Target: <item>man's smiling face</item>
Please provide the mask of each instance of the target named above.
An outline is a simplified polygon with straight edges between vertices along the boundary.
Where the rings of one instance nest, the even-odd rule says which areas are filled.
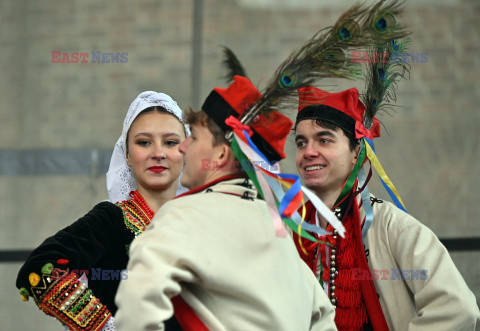
[[[339,195],[345,181],[352,170],[357,160],[357,150],[350,150],[349,139],[341,129],[333,130],[317,124],[315,120],[309,119],[305,119],[297,124],[295,132],[295,139],[297,151],[296,156],[296,166],[307,187],[311,189],[321,196],[329,193],[329,195],[338,191]]]

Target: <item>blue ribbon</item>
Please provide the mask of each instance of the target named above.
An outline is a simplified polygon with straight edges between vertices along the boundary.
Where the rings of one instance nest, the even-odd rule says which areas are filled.
[[[403,206],[398,199],[394,193],[382,179],[379,175],[379,177],[381,182],[387,192],[390,196],[395,205],[400,209],[407,213],[406,209]],[[373,141],[374,140],[364,137],[364,139],[369,145],[373,151],[374,153],[375,151],[375,149]]]

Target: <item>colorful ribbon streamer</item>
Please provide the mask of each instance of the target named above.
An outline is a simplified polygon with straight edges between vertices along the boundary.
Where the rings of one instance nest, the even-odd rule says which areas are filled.
[[[341,201],[350,193],[357,178],[357,175],[359,171],[362,166],[366,156],[365,150],[366,149],[362,148],[359,153],[358,158],[353,170],[352,171],[347,179],[341,192],[334,205],[336,205]]]
[[[362,230],[362,238],[364,238],[365,237],[367,232],[373,221],[373,209],[370,202],[370,194],[368,189],[368,185],[365,185],[365,187],[361,194],[362,203],[365,211],[366,216],[365,217],[365,221]],[[359,187],[361,187],[365,184],[366,178],[364,167],[362,167],[359,172],[358,176],[359,182]]]
[[[270,215],[271,215],[275,230],[277,236],[283,238],[287,237],[287,232],[286,232],[277,209],[274,198],[270,189],[269,189],[265,179],[263,176],[257,176],[254,171],[248,170],[247,173],[250,178],[255,178],[255,180],[252,180],[256,186],[259,192],[265,200],[267,204]],[[234,152],[237,147],[241,150],[240,146],[243,142],[239,139],[235,139],[236,135],[234,135],[234,139],[232,141],[232,148]],[[238,155],[235,156],[240,159]]]
[[[261,164],[269,163],[266,158],[253,143],[245,131],[241,132],[237,130],[232,141],[232,149],[239,160],[247,158],[254,167],[256,171],[246,171],[259,190],[269,207],[277,234],[279,235],[279,216],[280,214],[286,225],[293,229],[298,234],[312,241],[318,241],[305,231],[313,232],[322,235],[326,233],[322,228],[304,221],[305,215],[304,211],[301,218],[296,211],[303,202],[303,192],[307,195],[320,213],[338,232],[343,237],[345,233],[345,229],[332,212],[315,194],[301,185],[299,177],[295,175],[276,173],[270,171],[263,168]],[[280,183],[289,189],[285,193],[281,188]],[[298,225],[296,230],[294,224]],[[279,184],[272,184],[275,182]]]
[[[380,162],[375,154],[373,140],[366,138],[364,138],[367,155],[368,158],[371,162],[373,166],[378,174],[383,185],[397,207],[405,212],[407,212],[404,204],[398,192],[381,165]]]

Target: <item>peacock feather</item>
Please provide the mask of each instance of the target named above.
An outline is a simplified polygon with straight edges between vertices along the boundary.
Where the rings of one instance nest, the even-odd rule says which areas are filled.
[[[223,45],[224,58],[222,63],[227,70],[227,72],[224,77],[227,83],[232,83],[234,76],[238,75],[240,76],[247,77],[246,71],[241,63],[231,49]]]
[[[366,19],[366,20],[370,25],[371,32],[373,39],[376,39],[378,44],[382,44],[386,37],[388,39],[398,39],[402,38],[409,33],[401,25],[397,23],[396,18],[401,14],[403,3],[403,1],[391,0],[393,1],[381,1],[375,4]]]
[[[364,126],[369,130],[372,126],[374,116],[380,111],[388,112],[396,101],[396,89],[399,81],[409,76],[410,66],[405,60],[406,56],[405,52],[410,41],[406,36],[410,33],[399,27],[393,29],[393,34],[399,37],[370,48],[368,54],[369,63],[367,63],[365,76],[366,80],[366,87],[365,92],[362,96],[362,100],[366,107],[364,122]],[[383,23],[378,24],[383,27]]]
[[[297,88],[313,85],[323,78],[342,78],[353,79],[361,77],[361,65],[351,60],[351,51],[361,49],[365,50],[385,44],[395,38],[404,36],[405,32],[397,26],[395,18],[400,12],[400,4],[395,0],[390,1],[384,1],[368,6],[361,4],[356,4],[341,15],[334,26],[319,31],[301,47],[294,51],[290,55],[278,68],[262,93],[262,97],[249,111],[245,112],[241,119],[241,123],[248,124],[260,113],[267,113],[272,110],[278,110],[292,106],[297,103]]]

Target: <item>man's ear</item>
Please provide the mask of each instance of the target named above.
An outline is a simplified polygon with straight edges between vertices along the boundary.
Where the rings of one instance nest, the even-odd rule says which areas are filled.
[[[223,143],[217,147],[219,147],[218,161],[221,168],[227,165],[228,165],[231,160],[233,152],[229,146],[227,144]]]
[[[355,155],[353,160],[352,161],[353,164],[355,165],[357,163],[359,155],[360,149],[360,143],[355,147],[354,151],[354,155]]]

